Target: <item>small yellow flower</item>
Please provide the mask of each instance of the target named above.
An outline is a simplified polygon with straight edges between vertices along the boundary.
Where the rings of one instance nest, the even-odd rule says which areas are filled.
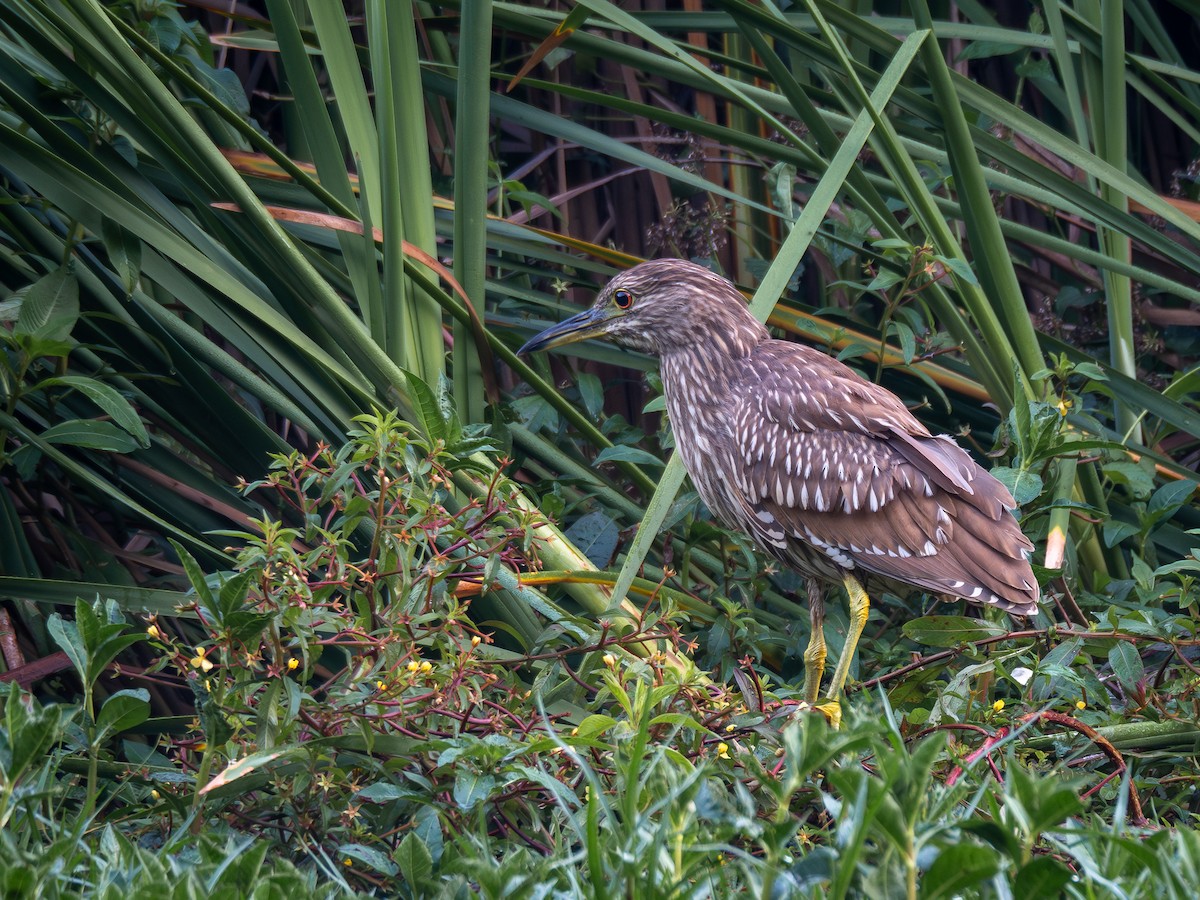
[[[150,793],[152,798],[156,801],[160,799],[160,795],[157,789],[152,789]]]
[[[194,750],[202,753],[207,751],[207,743],[202,741],[194,744]]]
[[[725,727],[725,731],[728,733],[735,731],[737,726],[731,722]]]
[[[602,658],[602,662],[607,666],[611,668],[616,665],[616,657],[610,653],[606,653]]]
[[[1080,699],[1075,704],[1077,710],[1082,711],[1086,709],[1087,705],[1084,700]]]
[[[147,635],[152,639],[161,639],[161,633],[156,625],[150,625],[146,631]]]
[[[375,684],[377,690],[382,691],[386,690],[386,686],[385,682],[381,680],[377,680]]]
[[[294,657],[288,659],[287,664],[288,670],[294,671],[299,665],[299,661]]]
[[[214,664],[206,657],[207,650],[203,647],[196,647],[196,656],[190,659],[190,663],[193,668],[200,669],[206,673],[210,671],[214,668]]]
[[[728,745],[722,741],[717,747],[717,754],[719,758],[726,759],[730,759],[728,751]]]
[[[432,670],[433,666],[429,661],[422,661],[419,667],[421,674],[429,674]]]
[[[344,866],[349,867],[353,865],[353,864],[352,860],[348,857],[346,858],[345,858],[343,862]]]
[[[1005,705],[1005,701],[1002,699],[997,699],[992,705],[993,711],[998,713],[1004,709]]]
[[[421,664],[416,659],[410,660],[406,667],[408,671],[412,673],[416,673],[419,669]]]
[[[477,647],[481,643],[481,639],[478,635],[472,636],[470,643],[472,647]]]

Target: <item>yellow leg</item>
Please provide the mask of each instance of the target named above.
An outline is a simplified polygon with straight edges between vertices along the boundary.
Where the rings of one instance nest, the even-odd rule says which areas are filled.
[[[826,644],[823,632],[823,626],[825,611],[822,590],[816,579],[808,579],[808,600],[811,628],[810,641],[803,655],[805,670],[805,702],[811,706],[816,706],[827,655]]]
[[[845,645],[826,696],[830,699],[837,699],[842,691],[849,672],[851,661],[868,618],[870,603],[864,588],[852,575],[847,574],[842,580],[848,595],[850,619]]]

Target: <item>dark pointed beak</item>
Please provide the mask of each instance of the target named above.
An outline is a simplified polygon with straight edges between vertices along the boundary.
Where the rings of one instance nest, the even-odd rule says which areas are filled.
[[[577,314],[543,331],[529,340],[517,351],[519,355],[540,351],[601,335],[605,332],[609,318],[603,310],[592,307]]]

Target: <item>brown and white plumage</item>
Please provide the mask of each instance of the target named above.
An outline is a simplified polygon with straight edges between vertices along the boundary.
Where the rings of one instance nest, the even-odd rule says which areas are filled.
[[[818,583],[844,581],[849,591],[863,578],[953,595],[1027,616],[1036,612],[1040,592],[1026,556],[1032,546],[1009,511],[1015,505],[1011,494],[948,436],[930,434],[896,396],[819,351],[776,339],[750,314],[740,293],[725,279],[700,266],[679,259],[646,262],[617,276],[606,286],[591,309],[535,337],[523,350],[538,349],[601,334],[614,341],[659,356],[667,405],[678,448],[701,497],[722,522],[749,533],[762,548]],[[811,655],[824,661],[824,641]]]
[[[1028,614],[1036,610],[1037,587],[1024,553],[1032,548],[1008,510],[1014,503],[1008,491],[947,436],[932,436],[892,395],[865,381],[839,362],[796,344],[767,340],[741,364],[740,403],[732,434],[741,459],[735,475],[737,524],[751,532],[762,546],[804,571],[829,580],[851,570]],[[820,371],[800,396],[780,371]]]

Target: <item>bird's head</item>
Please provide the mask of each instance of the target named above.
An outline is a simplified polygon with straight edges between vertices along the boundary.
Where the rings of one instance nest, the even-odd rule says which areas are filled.
[[[764,327],[749,314],[744,298],[728,280],[697,264],[677,259],[662,259],[642,263],[616,276],[603,288],[592,306],[533,337],[518,352],[522,354],[551,348],[591,338],[605,338],[623,346],[658,356],[700,344],[742,356],[767,335]]]

